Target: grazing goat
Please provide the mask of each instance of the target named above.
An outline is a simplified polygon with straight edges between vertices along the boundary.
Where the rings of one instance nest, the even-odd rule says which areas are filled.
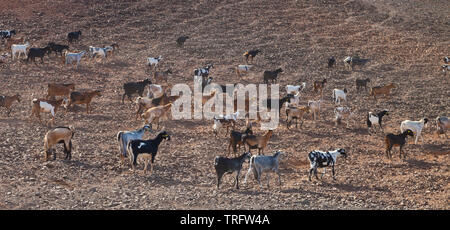
[[[55,52],[55,54],[56,56],[59,52],[61,57],[63,55],[63,51],[66,50],[68,51],[69,50],[69,46],[65,45],[55,44],[57,43],[51,42],[46,45],[50,47],[50,52],[48,53]]]
[[[179,47],[183,46],[186,40],[189,39],[189,36],[182,36],[178,37],[176,41],[178,46],[181,46]]]
[[[51,121],[54,126],[55,114],[57,110],[61,105],[65,99],[54,100],[38,99],[33,99],[32,102],[32,111],[30,116],[30,120],[34,114],[38,118],[41,123],[41,119],[40,112],[50,112],[52,116],[52,117]]]
[[[64,145],[64,153],[66,154],[65,159],[67,160],[71,160],[72,143],[72,139],[75,132],[74,133],[75,130],[73,126],[68,126],[70,127],[56,127],[52,129],[47,132],[44,138],[45,161],[47,161],[51,154],[51,147],[58,143],[63,143]],[[53,150],[53,160],[57,159],[56,158],[56,152],[57,151]]]
[[[336,62],[336,59],[334,57],[330,57],[329,59],[328,57],[328,68],[330,68],[334,66]]]
[[[70,95],[68,103],[67,108],[69,108],[69,106],[76,104],[86,104],[86,113],[89,114],[92,110],[92,108],[90,108],[90,104],[94,96],[98,96],[101,97],[101,91],[99,90],[88,90],[90,91],[82,92],[74,91],[70,93]]]
[[[122,97],[122,104],[124,103],[124,99],[126,95],[131,102],[132,102],[131,97],[133,94],[137,94],[142,97],[144,90],[146,85],[149,85],[153,83],[148,79],[145,79],[145,80],[138,82],[128,82],[123,84],[124,93]]]
[[[26,58],[27,56],[27,49],[29,45],[28,41],[27,43],[22,45],[23,44],[15,44],[11,45],[11,51],[12,59],[13,61],[17,53],[18,53],[18,57],[16,58],[20,58],[20,55],[23,53]]]
[[[8,110],[7,115],[9,117],[12,110],[11,105],[12,107],[13,102],[17,100],[20,104],[21,98],[22,97],[18,94],[17,94],[13,96],[4,96],[0,95],[0,107],[4,107]]]
[[[234,173],[232,172],[237,172],[236,177],[235,183],[236,185],[236,189],[239,189],[239,181],[240,171],[242,170],[242,166],[245,161],[250,159],[252,153],[248,152],[244,152],[241,156],[234,158],[229,158],[216,156],[215,160],[214,161],[214,167],[216,171],[217,179],[217,189],[219,189],[222,177],[225,173],[230,174]]]
[[[86,52],[87,51],[82,51],[78,53],[71,53],[66,51],[65,54],[65,64],[72,64],[72,62],[76,61],[76,69],[77,69],[80,62],[82,58]]]
[[[367,83],[370,82],[370,79],[368,78],[364,79],[356,79],[356,82],[355,80],[357,90],[359,93],[360,88],[364,87],[367,92]]]
[[[142,139],[144,134],[146,131],[151,132],[152,130],[150,126],[146,125],[141,128],[141,129],[130,131],[119,131],[116,136],[119,143],[120,159],[121,157],[122,164],[124,164],[125,159],[127,156],[127,145],[129,141],[138,139]]]
[[[249,58],[251,62],[253,62],[253,58],[259,53],[261,52],[258,48],[257,50],[253,50],[247,51],[242,55],[245,57],[245,61],[248,65]]]
[[[338,107],[334,109],[335,117],[335,124],[336,126],[341,123],[341,122],[344,117],[347,121],[346,124],[347,129],[348,127],[349,121],[348,121],[353,115],[353,113],[350,108],[346,107]],[[355,123],[354,119],[353,121],[353,125]]]
[[[370,59],[363,59],[356,57],[347,56],[344,60],[343,59],[345,65],[353,70],[353,67],[357,65],[360,66],[362,66],[366,64],[369,60]]]
[[[382,132],[384,132],[382,126],[382,120],[383,116],[388,115],[389,115],[388,111],[386,110],[384,110],[376,114],[374,114],[371,112],[368,113],[367,120],[368,132],[370,135],[370,128],[371,128],[373,124],[373,128],[376,133],[375,125],[378,124]]]
[[[271,171],[275,172],[278,176],[279,187],[280,185],[281,187],[281,178],[279,170],[279,159],[282,154],[284,154],[285,153],[279,150],[278,150],[271,156],[264,156],[256,155],[251,157],[250,161],[250,165],[245,177],[244,182],[245,185],[249,174],[253,171],[254,175],[257,180],[259,184],[261,189],[262,189],[261,178],[263,172]],[[269,189],[269,179],[270,181],[269,175],[267,175],[267,186]]]
[[[438,116],[436,119],[437,130],[438,136],[441,133],[443,133],[447,139],[446,130],[449,129],[450,129],[450,121],[448,117],[442,116]]]
[[[346,89],[342,90],[338,89],[334,89],[333,92],[332,98],[334,99],[336,105],[338,102],[339,106],[341,102],[341,99],[345,100],[347,102],[346,98],[347,94],[347,90]]]
[[[420,136],[423,144],[423,137],[421,136],[421,132],[423,128],[428,121],[428,119],[426,118],[422,118],[421,120],[417,121],[406,120],[401,122],[401,124],[400,129],[402,133],[405,130],[409,129],[414,132],[414,133],[416,136],[415,140],[415,144],[417,144],[419,136]]]
[[[266,70],[263,74],[264,84],[268,84],[269,80],[273,81],[271,82],[273,83],[277,81],[278,74],[282,72],[283,72],[282,68],[279,68],[273,71]]]
[[[51,48],[48,46],[47,46],[43,48],[30,48],[27,55],[27,63],[31,57],[31,59],[35,64],[35,58],[37,57],[41,58],[41,62],[44,63],[43,59],[46,53],[47,54],[49,55],[51,51]]]
[[[409,129],[406,130],[400,134],[397,135],[390,133],[386,135],[385,140],[386,150],[386,154],[389,159],[391,159],[391,150],[393,146],[399,146],[400,149],[399,158],[401,158],[403,147],[406,143],[406,140],[405,140],[407,136],[413,136],[413,131]],[[406,153],[404,153],[404,158],[406,158]]]
[[[130,156],[130,161],[134,170],[135,166],[136,168],[138,155],[143,154],[148,154],[144,156],[145,160],[145,165],[144,170],[145,174],[147,171],[147,167],[150,162],[150,154],[151,156],[151,168],[150,175],[153,171],[154,161],[161,141],[167,139],[169,142],[171,139],[170,135],[165,131],[161,131],[154,139],[142,140],[132,140],[128,142],[127,147],[127,151]]]
[[[316,120],[316,118],[320,119],[320,109],[322,101],[323,100],[311,101],[312,100],[308,101],[308,107],[309,107],[311,112],[312,112],[313,119]]]
[[[247,73],[254,67],[251,65],[238,65],[236,68],[236,73],[238,78],[240,78],[242,73]]]
[[[141,114],[141,119],[142,117],[145,121],[145,123],[150,125],[151,128],[153,126],[151,125],[155,122],[156,123],[158,128],[159,128],[159,123],[160,119],[164,117],[164,118],[168,119],[168,111],[171,109],[172,103],[167,104],[162,106],[153,107]]]
[[[251,152],[251,149],[258,149],[258,153],[259,155],[263,154],[264,156],[264,150],[267,146],[269,140],[273,133],[273,130],[269,130],[262,136],[258,136],[250,134],[243,137],[244,144],[248,146],[249,148],[249,152]]]
[[[46,98],[46,99],[53,98],[54,100],[55,96],[64,96],[69,97],[71,91],[75,90],[75,84],[73,83],[49,83],[48,86],[48,92]]]
[[[78,32],[69,32],[67,38],[68,38],[68,42],[71,43],[75,40],[79,40],[80,36],[81,38],[82,32],[80,31],[76,31]]]
[[[7,38],[11,38],[12,34],[16,35],[16,31],[14,30],[4,30],[0,31],[0,37],[3,39]]]
[[[155,80],[155,82],[160,84],[164,81],[166,84],[167,82],[168,76],[172,74],[172,71],[169,69],[165,70],[167,71],[159,72],[155,71],[153,75]]]
[[[148,57],[147,60],[147,64],[150,68],[151,67],[154,65],[154,69],[156,70],[158,63],[163,59],[161,55],[159,55],[159,56],[155,58],[153,57]]]
[[[332,172],[333,180],[335,180],[335,167],[336,161],[338,156],[341,155],[345,158],[347,157],[347,153],[346,153],[345,149],[336,149],[338,150],[323,152],[324,151],[315,150],[311,151],[308,155],[308,159],[310,163],[309,177],[309,181],[311,181],[311,177],[313,172],[317,180],[319,180],[318,176],[317,175],[317,169],[320,168],[325,168],[323,174],[322,172],[321,180],[326,172],[326,168],[324,167],[332,167]]]
[[[294,118],[296,121],[296,128],[298,128],[298,119],[302,120],[301,121],[300,129],[302,127],[303,123],[303,117],[305,113],[309,113],[310,111],[310,110],[309,106],[304,106],[300,107],[294,106],[288,106],[286,110],[286,118],[287,116],[286,123],[287,129],[289,129],[292,121]]]
[[[323,91],[327,82],[326,78],[321,81],[314,81],[313,85],[313,89],[315,93],[318,93],[320,91],[321,96],[323,99]]]
[[[89,46],[89,52],[91,59],[93,59],[97,56],[100,56],[104,61],[107,57],[107,52],[105,48],[104,48]]]
[[[212,68],[213,68],[213,64],[207,64],[207,66],[202,68],[195,69],[194,72],[194,76],[201,76],[203,79],[204,82],[206,77],[207,78],[209,75],[211,67]]]
[[[376,95],[381,95],[382,93],[385,97],[389,95],[390,95],[390,90],[393,88],[397,88],[397,85],[393,83],[390,83],[390,84],[383,86],[378,86],[372,87],[370,91],[370,95],[374,97],[375,100],[377,100]]]
[[[232,154],[230,152],[230,147],[234,148],[233,149],[233,153],[237,153],[238,148],[240,149],[242,145],[244,147],[244,151],[245,151],[245,147],[244,138],[248,135],[254,134],[253,133],[250,127],[246,127],[248,128],[242,133],[238,131],[232,130],[230,134],[230,138],[228,148],[228,154]]]

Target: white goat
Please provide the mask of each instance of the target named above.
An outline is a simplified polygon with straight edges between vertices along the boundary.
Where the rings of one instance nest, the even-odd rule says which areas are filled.
[[[336,103],[340,104],[341,100],[342,99],[346,101],[347,102],[346,98],[347,92],[347,90],[346,89],[342,90],[338,89],[334,89],[333,91],[333,95],[332,96],[335,102]]]
[[[241,77],[241,73],[247,73],[254,67],[251,65],[238,65],[237,69],[236,67],[236,72],[238,77]]]
[[[71,53],[66,51],[65,56],[66,61],[65,62],[66,66],[67,64],[71,64],[74,61],[76,61],[76,69],[77,69],[80,62],[80,61],[86,52],[87,51],[83,51],[78,53]]]
[[[29,45],[28,41],[27,43],[22,45],[18,44],[15,44],[11,45],[12,60],[14,60],[16,53],[18,53],[18,57],[16,58],[20,58],[20,54],[23,53],[27,59],[27,49]]]
[[[91,59],[92,59],[96,56],[98,55],[98,56],[102,57],[103,60],[105,60],[107,56],[107,53],[105,48],[101,48],[97,47],[89,46],[89,51]]]
[[[260,181],[262,173],[263,172],[270,171],[274,171],[278,176],[279,185],[281,186],[281,179],[280,174],[278,169],[279,165],[279,158],[282,153],[283,155],[283,152],[279,150],[272,155],[274,156],[255,155],[251,157],[250,161],[250,165],[247,173],[244,180],[244,184],[246,184],[247,178],[251,171],[253,171],[255,177],[258,181],[260,188],[262,188],[261,181]],[[269,176],[267,176],[267,185],[269,188]]]
[[[348,121],[353,115],[353,113],[349,107],[338,107],[334,109],[335,116],[335,120],[336,126],[342,119],[343,118],[347,119],[346,126],[348,128],[349,121]],[[354,119],[353,121],[353,125],[355,123]]]
[[[400,128],[402,133],[408,129],[409,129],[414,132],[415,136],[416,134],[415,144],[417,144],[419,136],[421,137],[421,139],[423,144],[423,139],[421,135],[421,132],[423,128],[428,121],[428,119],[426,118],[422,118],[421,120],[417,121],[406,120],[401,122],[401,124]]]
[[[287,85],[286,88],[286,92],[289,94],[294,94],[294,93],[296,94],[304,90],[306,86],[306,83],[304,82],[303,81],[302,85],[295,85],[297,86],[291,85]]]
[[[161,85],[154,84],[150,84],[148,88],[147,98],[160,98],[164,93],[163,89]]]

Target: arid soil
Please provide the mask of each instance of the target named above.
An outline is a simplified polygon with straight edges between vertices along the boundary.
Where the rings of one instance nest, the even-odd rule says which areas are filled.
[[[445,136],[436,136],[434,119],[440,115],[448,115],[450,100],[450,75],[442,73],[443,57],[450,55],[450,24],[448,0],[425,0],[393,1],[388,0],[240,1],[198,0],[176,1],[34,0],[18,1],[0,0],[0,29],[16,29],[18,37],[25,37],[32,47],[43,47],[50,41],[65,44],[68,32],[82,30],[82,39],[69,47],[73,51],[87,50],[88,46],[103,46],[115,43],[120,45],[119,51],[104,62],[83,60],[79,69],[62,65],[62,59],[53,55],[44,57],[44,64],[14,60],[0,66],[0,95],[21,94],[21,103],[15,103],[10,117],[0,107],[0,209],[449,209],[450,144]],[[193,85],[193,70],[208,63],[215,63],[211,75],[216,83],[262,83],[262,72],[282,67],[284,71],[279,77],[280,88],[305,81],[309,84],[301,97],[301,105],[306,104],[307,100],[320,98],[312,90],[313,80],[328,79],[324,95],[325,105],[319,121],[314,121],[308,115],[302,129],[286,129],[285,114],[264,152],[268,155],[279,149],[285,152],[280,161],[282,185],[278,186],[277,175],[270,173],[270,189],[263,174],[263,190],[251,176],[249,182],[238,190],[233,188],[234,176],[226,175],[220,189],[216,189],[216,178],[213,162],[215,157],[227,153],[228,136],[223,132],[214,137],[211,120],[166,120],[161,123],[173,138],[160,144],[153,175],[142,175],[143,163],[138,164],[136,172],[120,164],[116,135],[118,131],[142,128],[142,120],[134,120],[135,104],[128,101],[121,103],[122,83],[151,77],[145,58],[163,55],[159,70],[172,69],[171,84],[184,83]],[[35,118],[30,120],[32,98],[45,97],[48,82],[74,82],[77,89],[101,89],[102,97],[92,99],[93,114],[86,114],[84,106],[78,106],[64,115],[62,110],[57,111],[56,125],[75,125],[73,160],[63,160],[62,145],[57,146],[58,158],[44,163],[43,138],[49,128]],[[367,112],[388,109],[391,113],[383,119],[385,132],[400,133],[400,121],[430,118],[430,123],[423,131],[424,142],[416,145],[409,139],[405,149],[408,154],[406,160],[399,159],[397,146],[391,161],[384,154],[384,133],[368,135],[365,121]],[[338,158],[336,180],[332,180],[330,169],[322,180],[309,182],[307,153],[313,149],[330,150],[345,147],[349,153],[348,159]],[[348,89],[348,104],[355,112],[354,123],[334,126],[332,94],[333,88]],[[371,78],[370,86],[376,86],[393,82],[399,85],[390,97],[376,101],[363,91],[357,93],[354,81],[358,78]],[[240,79],[234,73],[234,66],[244,63],[242,54],[247,50],[259,48],[263,52],[254,58],[255,70]],[[371,60],[364,66],[346,70],[342,61],[348,54]],[[177,47],[175,40],[182,35],[190,36],[183,47]],[[337,58],[337,66],[329,69],[326,62],[331,55]],[[242,130],[245,122],[240,120],[238,128]],[[245,162],[242,177],[249,167]],[[49,114],[44,114],[44,121],[49,120]],[[264,133],[256,127],[256,133]]]

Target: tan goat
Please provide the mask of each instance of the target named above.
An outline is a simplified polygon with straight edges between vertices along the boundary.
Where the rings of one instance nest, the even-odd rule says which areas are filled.
[[[72,145],[72,140],[74,133],[75,130],[73,126],[68,126],[70,127],[58,127],[54,128],[47,132],[44,138],[45,161],[47,161],[51,153],[50,149],[56,144],[61,143],[65,144],[64,145],[64,152],[66,155],[65,159],[70,161],[71,157]],[[56,157],[56,151],[53,150],[54,156],[53,158],[55,161]]]
[[[147,97],[139,97],[136,99],[136,103],[138,106],[138,108],[136,112],[136,120],[142,112],[147,110],[153,107],[166,105],[173,102],[179,98],[181,96],[168,96],[165,92],[161,97],[152,99]]]
[[[7,116],[9,117],[12,110],[11,105],[12,107],[13,102],[17,100],[20,103],[21,98],[19,94],[17,94],[13,96],[0,96],[0,107],[5,107],[8,111]]]
[[[67,97],[71,94],[69,93],[75,89],[75,84],[71,83],[49,83],[48,86],[48,92],[46,98],[46,99],[53,98],[54,100],[55,96],[65,96]]]
[[[269,140],[273,133],[273,130],[268,130],[263,136],[249,135],[245,136],[244,139],[244,144],[248,146],[249,148],[249,152],[251,152],[251,149],[258,149],[258,154],[264,154],[264,150],[267,146]]]
[[[389,95],[392,88],[398,88],[396,84],[392,83],[389,84],[384,86],[378,86],[372,87],[370,91],[370,95],[374,97],[375,101],[377,99],[376,96],[377,95],[381,95],[382,93],[385,97]]]
[[[167,114],[168,116],[168,111],[170,110],[172,103],[169,103],[169,104],[161,106],[153,107],[149,109],[145,112],[141,114],[141,118],[143,118],[144,119],[146,124],[149,124],[151,128],[153,128],[151,124],[155,122],[158,126],[159,129],[159,120],[164,117],[167,119],[168,119]]]
[[[305,113],[310,113],[310,107],[308,106],[303,106],[299,107],[293,106],[288,106],[288,108],[286,110],[287,121],[286,119],[287,124],[286,125],[289,130],[289,128],[291,123],[294,118],[296,121],[296,129],[298,124],[298,119],[302,120],[301,121],[300,129],[302,127],[303,121],[304,123],[303,117]]]

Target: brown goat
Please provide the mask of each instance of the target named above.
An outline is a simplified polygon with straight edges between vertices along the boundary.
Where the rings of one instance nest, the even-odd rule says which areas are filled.
[[[298,125],[298,119],[302,120],[301,121],[300,129],[302,127],[303,123],[304,122],[303,117],[305,113],[310,113],[310,107],[308,106],[294,107],[296,106],[288,106],[288,108],[286,110],[286,114],[287,118],[286,122],[287,129],[289,129],[292,120],[295,119],[296,121],[296,129]]]
[[[48,92],[46,98],[46,99],[53,98],[54,100],[55,96],[66,96],[68,97],[71,91],[73,91],[75,88],[75,84],[71,83],[49,83],[48,86]]]
[[[313,88],[314,86],[314,92],[316,93],[320,91],[321,96],[323,99],[323,90],[327,82],[326,78],[321,81],[314,81]]]
[[[89,107],[93,97],[96,96],[101,96],[101,91],[99,90],[89,90],[91,91],[83,92],[79,92],[75,91],[70,93],[70,96],[68,104],[66,109],[68,109],[68,107],[74,104],[86,104],[86,113],[89,114],[89,112],[91,109]]]
[[[40,113],[43,112],[50,112],[52,116],[51,122],[54,124],[55,116],[55,114],[57,110],[61,105],[65,99],[54,100],[38,99],[33,99],[32,102],[32,111],[30,116],[30,120],[34,114],[38,118],[41,123],[41,118]]]
[[[171,103],[178,99],[181,96],[168,96],[165,92],[162,97],[156,98],[151,99],[147,97],[138,97],[136,100],[136,104],[138,104],[138,108],[136,114],[136,120],[142,112],[147,110],[153,107],[167,105],[165,104]]]
[[[251,152],[251,149],[258,149],[258,153],[259,155],[264,153],[264,150],[267,146],[269,140],[273,133],[273,130],[269,130],[262,136],[250,135],[246,135],[244,138],[244,144],[248,146],[249,148],[249,152]]]
[[[397,88],[397,85],[393,83],[391,83],[389,84],[384,86],[380,86],[372,87],[370,91],[370,95],[374,97],[375,101],[377,99],[376,96],[377,95],[381,95],[382,93],[385,97],[389,95],[392,88]]]
[[[5,107],[8,111],[7,116],[9,117],[12,110],[11,105],[12,107],[13,102],[17,100],[20,103],[21,98],[19,94],[17,94],[13,96],[0,96],[0,107]]]
[[[54,128],[46,133],[44,140],[45,161],[47,161],[51,153],[50,150],[51,147],[58,143],[63,143],[64,145],[64,153],[66,153],[66,155],[65,159],[71,160],[72,142],[72,138],[74,134],[74,130],[75,130],[73,126],[68,126],[70,127],[58,127]],[[56,151],[53,150],[54,156],[53,158],[55,161],[56,157]]]

